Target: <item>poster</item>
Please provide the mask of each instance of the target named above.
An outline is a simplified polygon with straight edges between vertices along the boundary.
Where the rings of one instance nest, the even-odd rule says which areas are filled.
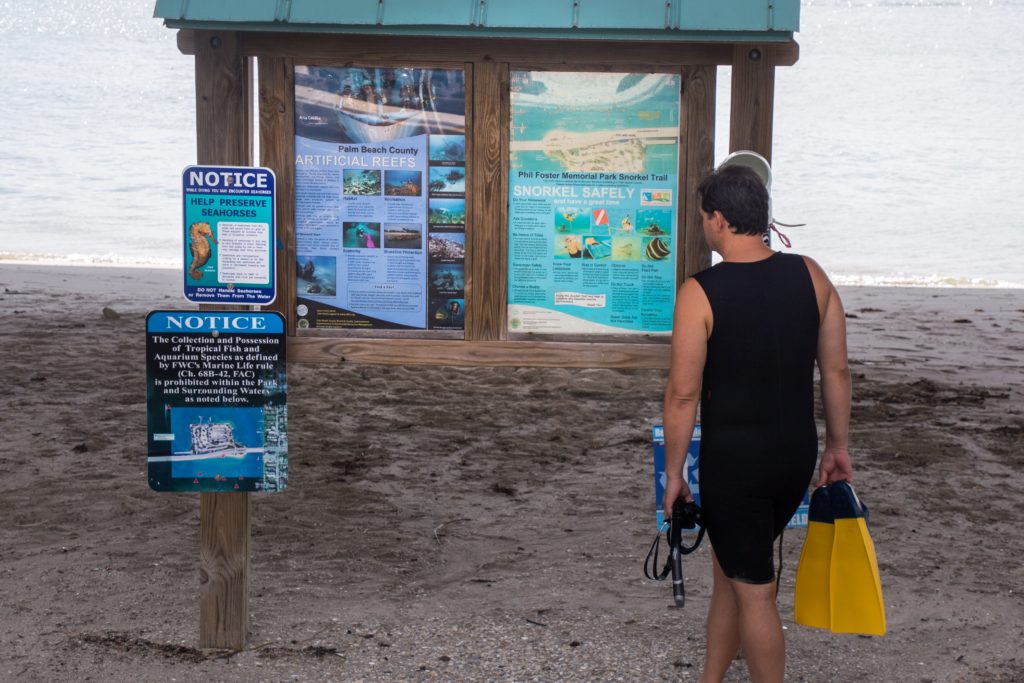
[[[680,77],[674,74],[515,72],[511,74],[508,283],[508,315],[510,332],[593,334],[670,334],[675,293],[676,258],[678,250]]]
[[[264,312],[153,311],[147,318],[147,391],[149,484],[156,491],[281,491],[287,487],[287,391],[284,320],[278,313]]]
[[[299,66],[295,67],[296,133],[295,137],[297,324],[301,328],[429,330],[464,328],[466,193],[465,95],[463,71],[410,68],[337,68]]]
[[[273,302],[276,297],[275,226],[275,177],[271,169],[250,167],[189,166],[183,172],[184,261],[184,294],[186,299],[194,303],[265,305]]]
[[[665,452],[664,429],[662,425],[655,425],[652,430],[653,442],[656,520],[659,530],[665,530],[667,525],[662,502],[666,482],[665,467]],[[701,424],[697,422],[687,452],[684,468],[684,475],[696,503],[700,505],[699,461],[700,456]],[[806,528],[808,523],[809,503],[809,494],[805,492],[803,499],[786,528]],[[697,530],[686,530],[687,533],[695,533]]]

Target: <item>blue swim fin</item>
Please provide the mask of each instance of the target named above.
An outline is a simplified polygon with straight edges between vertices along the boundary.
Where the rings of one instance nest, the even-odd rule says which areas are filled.
[[[822,486],[813,492],[809,508],[808,526],[796,573],[794,604],[794,617],[796,624],[825,629],[831,629],[830,572],[835,534],[835,527],[828,486]]]
[[[869,635],[885,635],[886,622],[882,590],[874,546],[867,528],[867,507],[861,503],[848,482],[840,481],[829,485],[829,495],[834,522],[834,534],[829,575],[831,630],[838,633],[853,633]]]

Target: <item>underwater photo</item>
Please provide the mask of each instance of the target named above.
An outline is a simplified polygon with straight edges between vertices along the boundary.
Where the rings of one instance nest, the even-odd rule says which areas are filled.
[[[650,261],[661,261],[670,258],[671,254],[671,239],[662,237],[645,237],[643,247],[643,259]]]
[[[591,232],[591,212],[587,209],[582,209],[575,207],[555,207],[554,226],[556,234],[586,234]]]
[[[354,222],[345,222],[343,225],[343,248],[354,248],[371,249],[380,248],[381,244],[380,235],[380,223]]]
[[[345,169],[343,172],[343,194],[353,196],[371,196],[380,195],[381,191],[381,171],[375,170]]]
[[[296,292],[299,296],[317,296],[332,297],[336,295],[337,279],[337,260],[335,256],[317,255],[297,255],[296,260],[297,281]]]
[[[671,235],[672,229],[673,211],[670,209],[642,209],[637,212],[637,233],[645,235]]]
[[[637,236],[614,236],[612,239],[612,260],[621,261],[640,261],[642,249],[641,237]]]
[[[436,260],[456,261],[465,259],[465,234],[461,232],[430,232],[428,239],[428,254],[431,260]]]
[[[430,135],[429,140],[429,160],[432,162],[465,162],[465,135]]]
[[[452,134],[465,132],[465,77],[462,70],[379,67],[332,67],[296,65],[294,70],[295,86],[295,129],[298,136],[313,140],[350,143],[376,143],[409,138],[425,134]]]
[[[429,281],[431,292],[437,294],[447,294],[449,295],[464,291],[465,286],[464,279],[464,264],[435,263],[431,266]]]
[[[431,327],[438,328],[443,327],[458,328],[462,328],[464,323],[465,307],[465,301],[461,298],[453,298],[451,299],[432,299],[430,312],[431,323]]]
[[[461,194],[465,193],[465,168],[456,166],[435,166],[430,168],[429,173],[429,190],[431,194]]]
[[[422,172],[418,171],[385,171],[385,195],[392,196],[422,196]]]
[[[636,229],[636,219],[633,211],[626,209],[609,209],[608,214],[611,231],[617,233],[633,233]]]
[[[451,199],[431,198],[429,201],[428,221],[430,225],[465,225],[465,199]]]
[[[554,259],[578,259],[582,257],[583,253],[582,237],[578,235],[558,235],[555,237],[554,250]]]

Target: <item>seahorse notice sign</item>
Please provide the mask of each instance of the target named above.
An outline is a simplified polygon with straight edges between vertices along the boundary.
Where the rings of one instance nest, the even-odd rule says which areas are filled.
[[[281,491],[287,486],[287,391],[284,319],[277,313],[266,312],[154,311],[147,318],[148,477],[151,488],[158,491]]]
[[[275,258],[275,177],[271,169],[250,167],[188,166],[183,173],[184,261],[184,297],[194,303],[260,305],[272,303],[276,297]]]

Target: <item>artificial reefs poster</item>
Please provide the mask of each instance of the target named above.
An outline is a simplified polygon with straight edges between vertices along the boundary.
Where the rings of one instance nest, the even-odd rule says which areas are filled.
[[[671,334],[677,250],[680,76],[671,74],[615,73],[568,73],[513,71],[511,75],[511,114],[509,198],[508,315],[510,332],[570,334]]]
[[[299,328],[461,330],[464,326],[466,192],[465,91],[463,71],[408,68],[338,68],[299,66],[295,68],[296,126],[296,233],[297,311]]]

